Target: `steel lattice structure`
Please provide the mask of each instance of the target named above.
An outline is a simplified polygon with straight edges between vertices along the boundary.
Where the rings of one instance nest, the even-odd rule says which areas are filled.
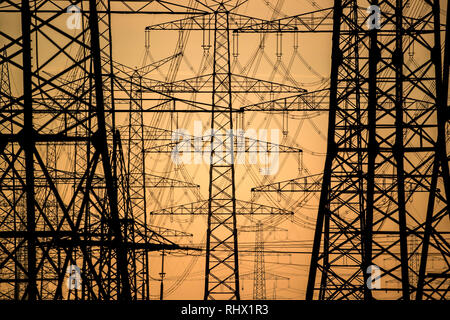
[[[308,181],[307,177],[254,188],[258,192],[321,192],[306,299],[404,299],[448,299],[448,279],[449,265],[448,244],[448,210],[449,178],[445,127],[448,120],[447,102],[448,94],[448,42],[442,47],[439,1],[426,1],[425,9],[411,17],[405,14],[405,6],[410,1],[373,1],[381,10],[381,28],[368,28],[365,17],[360,10],[370,5],[364,1],[334,1],[332,30],[333,34],[332,65],[329,101],[328,150],[322,181]],[[253,106],[249,108],[293,109],[309,107],[301,95],[291,98]],[[367,284],[372,279],[369,266],[380,266],[380,278],[386,281],[381,288],[386,294],[371,290]],[[406,63],[404,56],[413,49],[421,50],[423,59],[414,67]],[[417,197],[421,192],[428,203],[423,215],[413,212]],[[439,260],[438,271],[430,269],[427,261],[432,254]],[[299,16],[279,20],[283,23],[298,21]],[[418,253],[422,256],[418,269],[415,262]],[[322,25],[316,25],[313,30],[325,30]]]
[[[409,18],[403,14],[403,1],[373,1],[381,10],[382,22],[381,29],[367,30],[365,25],[358,24],[358,1],[335,1],[333,38],[328,151],[323,179],[307,294],[310,300],[317,292],[319,299],[371,299],[377,296],[366,284],[370,275],[367,271],[372,264],[381,266],[381,277],[394,283],[382,285],[385,291],[401,289],[401,298],[408,301],[415,294],[417,299],[448,297],[448,288],[444,283],[449,271],[448,264],[450,258],[445,248],[448,244],[444,237],[449,229],[444,217],[448,215],[449,175],[445,141],[445,130],[448,87],[443,86],[440,35],[441,31],[439,1],[429,1],[421,16]],[[405,185],[412,182],[427,190],[428,204],[426,219],[412,212],[405,195]],[[441,256],[441,276],[430,278],[426,263],[428,249],[437,251]],[[404,62],[404,56],[411,45],[426,52],[419,66],[411,67]],[[410,256],[420,249],[422,256],[418,283],[411,283],[408,277],[417,272],[410,265]],[[409,111],[404,102],[407,97],[431,102],[417,111]],[[419,246],[408,252],[408,243],[417,238]],[[393,262],[383,266],[382,261],[387,257],[393,257]],[[361,108],[361,101],[367,101],[367,108]],[[388,234],[390,242],[381,241]],[[382,181],[391,181],[390,186],[386,185]],[[436,232],[442,236],[435,238]]]
[[[257,221],[255,225],[239,228],[239,232],[255,232],[254,259],[254,270],[252,274],[241,274],[241,279],[253,278],[254,282],[253,287],[253,300],[267,300],[266,280],[289,280],[289,278],[283,277],[270,273],[266,273],[265,266],[265,255],[264,246],[267,236],[264,236],[264,232],[269,232],[269,235],[275,233],[273,232],[288,231],[284,229],[272,226],[265,226],[261,221]]]
[[[420,10],[411,10],[411,0],[334,0],[334,7],[270,21],[238,14],[236,10],[248,1],[194,0],[195,6],[160,0],[146,1],[130,0],[29,1],[8,0],[0,2],[0,12],[20,21],[20,30],[0,30],[0,86],[0,299],[33,300],[46,299],[117,300],[150,300],[149,253],[153,251],[186,249],[167,238],[186,234],[147,223],[150,215],[207,215],[206,257],[204,299],[240,299],[239,275],[237,219],[240,215],[292,215],[291,211],[237,199],[235,162],[240,153],[253,153],[256,145],[265,145],[267,152],[302,153],[301,149],[247,138],[235,141],[238,134],[225,134],[237,128],[233,116],[250,112],[329,112],[327,152],[323,176],[287,180],[253,188],[255,192],[277,192],[320,193],[320,197],[306,293],[308,300],[449,299],[450,240],[448,197],[450,193],[448,145],[449,33],[441,19],[440,0],[425,0]],[[231,70],[232,38],[240,33],[328,33],[332,35],[331,74],[329,88],[308,92],[302,88],[235,74]],[[151,71],[181,57],[179,53],[140,69],[130,69],[113,61],[111,18],[115,14],[183,14],[184,18],[146,27],[146,31],[201,31],[212,35],[212,43],[204,44],[205,51],[212,50],[211,72],[182,80],[174,80],[174,74],[169,74],[166,81],[151,79]],[[176,114],[194,112],[210,114],[210,129],[219,133],[201,137],[203,147],[209,148],[208,199],[149,212],[148,195],[151,188],[199,188],[197,184],[152,174],[146,170],[145,154],[170,154],[179,144],[172,140],[173,131],[145,125],[144,112]],[[262,223],[257,223],[255,298],[265,298]],[[80,9],[79,30],[72,35],[60,20],[72,4]],[[238,94],[275,95],[279,98],[235,107],[233,101]],[[371,28],[366,9],[370,4],[380,7],[381,28]],[[73,266],[79,267],[81,285],[74,290],[65,281]],[[369,286],[373,266],[380,268],[381,290],[372,290]],[[12,92],[10,78],[12,72],[20,75],[19,92]],[[404,58],[412,49],[421,53],[417,64],[411,64]],[[208,95],[208,102],[188,100],[177,95]],[[127,126],[117,125],[117,115],[128,112]],[[185,141],[194,151],[198,137],[191,136]],[[153,138],[151,147],[145,144],[148,136]],[[147,94],[156,95],[157,99],[145,99]]]
[[[208,221],[207,231],[204,299],[240,299],[239,286],[239,270],[236,214],[256,214],[259,210],[263,214],[271,213],[284,214],[283,210],[250,203],[250,211],[240,208],[245,208],[245,202],[236,200],[235,179],[236,143],[235,138],[238,134],[228,134],[234,130],[233,113],[242,111],[232,106],[233,95],[240,93],[294,93],[305,92],[305,89],[237,75],[231,72],[231,34],[246,26],[259,23],[267,23],[267,21],[240,15],[232,12],[245,2],[236,1],[216,2],[211,3],[202,3],[207,10],[205,13],[182,19],[147,27],[146,31],[163,30],[176,30],[180,31],[193,30],[212,32],[212,73],[189,79],[167,83],[155,81],[146,82],[146,87],[152,90],[174,93],[206,93],[212,96],[210,109],[206,112],[211,112],[211,132],[216,132],[210,136],[209,196],[207,201],[158,210],[152,214],[197,214],[207,209]],[[158,152],[170,152],[176,143],[155,147]],[[249,147],[239,152],[252,152],[251,145],[260,142],[243,139]],[[280,146],[287,151],[302,152],[293,148]],[[264,28],[256,28],[253,32],[265,32]],[[184,110],[173,110],[173,112],[181,112]],[[274,146],[268,144],[268,150]],[[293,30],[292,26],[286,28]],[[281,147],[277,145],[277,150]]]
[[[148,268],[142,258],[150,251],[165,249],[172,250],[181,248],[156,233],[134,217],[130,204],[130,182],[119,132],[115,129],[113,68],[111,57],[112,48],[110,24],[112,1],[31,1],[1,1],[1,12],[21,21],[20,33],[1,31],[0,36],[5,45],[1,55],[2,84],[1,99],[1,199],[2,203],[1,244],[1,295],[3,299],[81,299],[126,300],[147,297],[143,291],[142,268]],[[70,5],[76,5],[81,9],[80,30],[75,36],[68,34],[58,19]],[[71,265],[79,266],[81,286],[75,290],[65,288],[66,273]],[[8,81],[12,68],[22,76],[22,89],[19,95],[12,95]],[[50,72],[60,57],[69,57],[69,63],[55,75]],[[186,11],[181,7],[173,4],[170,8],[157,5],[160,12]],[[46,53],[39,49],[33,53],[32,48],[46,40],[50,47]],[[61,151],[70,156],[65,164],[56,155]],[[135,12],[129,7],[124,7],[120,12]],[[69,51],[78,53],[74,58]],[[164,178],[157,183],[165,184]]]
[[[8,62],[23,72],[23,95],[17,98],[9,96],[10,102],[5,105],[11,109],[10,117],[15,127],[7,134],[3,133],[2,163],[8,164],[3,173],[10,173],[10,180],[23,181],[15,189],[2,194],[6,202],[11,200],[10,194],[26,198],[25,212],[26,218],[19,221],[23,234],[19,234],[14,230],[16,226],[3,224],[3,227],[12,228],[1,237],[6,243],[1,246],[7,258],[2,263],[22,270],[26,278],[23,296],[30,300],[38,299],[43,293],[38,290],[37,279],[44,264],[48,267],[53,266],[54,273],[59,274],[71,263],[73,247],[65,247],[63,266],[53,261],[53,252],[63,233],[73,234],[72,239],[80,243],[80,248],[87,262],[86,282],[92,281],[91,293],[104,298],[117,296],[129,297],[130,293],[127,273],[126,254],[121,247],[122,235],[119,219],[118,202],[110,151],[107,146],[106,124],[113,120],[105,114],[105,108],[111,108],[111,97],[105,94],[104,87],[110,85],[109,76],[102,77],[109,65],[101,62],[101,54],[109,54],[109,41],[107,25],[103,24],[109,13],[103,13],[101,20],[97,9],[107,11],[103,3],[90,2],[91,10],[79,38],[74,39],[61,32],[69,42],[75,42],[84,54],[80,61],[73,61],[71,66],[55,77],[45,75],[41,67],[52,62],[51,56],[40,66],[32,66],[31,46],[38,31],[44,34],[52,28],[51,21],[43,21],[39,10],[54,9],[49,2],[38,8],[30,8],[30,1],[24,1],[20,3],[11,3],[12,9],[20,13],[21,27],[21,35],[5,47],[10,55],[2,57],[2,63]],[[80,72],[89,76],[89,89],[77,97],[79,112],[76,119],[71,120],[69,125],[57,132],[48,132],[45,126],[38,127],[34,122],[34,112],[39,109],[34,99],[37,93],[42,93],[52,100],[50,95],[74,95],[57,84],[58,76],[69,72]],[[39,143],[83,142],[82,154],[84,170],[76,171],[81,173],[69,202],[64,201],[58,191],[46,165],[39,152]],[[116,276],[107,280],[103,275],[105,262],[95,260],[83,242],[92,241],[89,236],[81,238],[81,234],[93,222],[84,219],[88,205],[99,209],[98,215],[105,219],[108,230],[105,234],[111,243],[110,255],[101,256],[115,264]],[[43,209],[46,205],[37,196],[41,187],[36,182],[36,176],[40,173],[57,199],[58,210],[64,217],[56,226]],[[97,167],[102,167],[106,190],[95,190],[92,186],[92,179]],[[62,277],[46,280],[47,274],[41,281],[53,282],[55,298],[62,295]],[[21,261],[11,258],[11,253],[22,247],[26,250],[26,258]],[[11,278],[8,284],[13,288],[19,279]],[[80,205],[75,214],[71,214],[75,201]],[[48,119],[61,117],[63,113],[52,116],[49,112]],[[17,219],[13,212],[6,212],[11,219]],[[3,33],[2,37],[11,40],[16,38]],[[24,158],[24,162],[20,164],[16,161],[19,156]],[[101,45],[100,32],[105,36]],[[2,187],[5,182],[5,175],[2,175]],[[12,152],[12,145],[20,146]],[[17,244],[11,247],[12,241],[17,241]],[[88,121],[89,126],[80,125]],[[55,16],[62,14],[59,9]],[[45,104],[40,110],[46,110]],[[107,208],[107,213],[100,208]],[[92,36],[87,40],[88,33]],[[124,290],[119,292],[119,286]],[[51,231],[44,231],[48,227]],[[53,272],[46,272],[51,276]]]

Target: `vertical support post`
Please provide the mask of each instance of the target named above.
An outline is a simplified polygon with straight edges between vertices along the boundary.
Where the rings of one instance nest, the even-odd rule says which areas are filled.
[[[332,61],[330,81],[330,101],[328,127],[328,136],[327,153],[320,197],[318,214],[315,231],[307,286],[306,295],[306,300],[312,300],[314,296],[316,277],[317,272],[321,240],[323,228],[324,220],[329,218],[329,207],[328,203],[329,189],[331,178],[332,163],[336,155],[336,144],[334,139],[335,131],[335,126],[337,106],[337,95],[338,75],[339,67],[342,61],[342,54],[339,47],[340,33],[340,23],[342,15],[342,4],[341,0],[335,0],[333,15],[332,55]]]
[[[405,185],[404,172],[404,159],[405,155],[403,138],[404,134],[403,111],[404,106],[403,91],[403,67],[404,63],[403,50],[403,0],[397,0],[395,10],[396,22],[395,20],[396,30],[396,46],[393,59],[396,74],[395,87],[395,120],[396,134],[394,152],[394,157],[396,161],[397,173],[396,173],[398,193],[398,208],[399,222],[400,244],[401,273],[402,281],[402,292],[403,300],[410,300],[409,283],[408,250],[406,227]]]
[[[130,300],[131,296],[130,291],[130,286],[128,281],[127,258],[127,252],[122,240],[122,234],[118,210],[116,181],[114,180],[107,145],[104,98],[103,92],[102,65],[100,53],[101,51],[99,40],[100,36],[98,26],[98,15],[95,0],[90,0],[90,9],[89,22],[91,33],[91,48],[94,72],[95,88],[96,108],[98,127],[94,143],[96,148],[101,155],[106,184],[106,190],[109,202],[111,228],[114,235],[113,243],[116,250],[117,262],[118,300]]]
[[[369,57],[368,104],[367,109],[368,117],[368,142],[367,187],[367,197],[364,224],[362,232],[363,249],[362,256],[362,270],[365,281],[367,277],[366,269],[372,264],[373,215],[374,207],[375,172],[375,163],[377,155],[379,151],[379,146],[376,137],[376,125],[377,119],[376,115],[377,107],[377,66],[380,59],[380,50],[377,41],[378,29],[374,28],[369,31]],[[364,300],[372,300],[372,295],[371,290],[364,285]],[[378,5],[378,1],[374,1],[372,5]]]
[[[28,300],[33,301],[37,299],[37,286],[36,249],[36,237],[35,200],[34,177],[34,145],[35,141],[33,125],[32,102],[32,77],[31,54],[31,21],[30,2],[22,0],[21,23],[22,32],[23,80],[24,108],[24,125],[22,141],[25,157],[26,179],[26,194],[27,226],[27,275],[28,281],[27,294]]]

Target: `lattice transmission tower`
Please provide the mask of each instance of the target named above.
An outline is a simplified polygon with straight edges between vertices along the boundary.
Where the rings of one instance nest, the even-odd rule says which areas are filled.
[[[195,107],[191,111],[211,113],[211,131],[216,133],[209,136],[197,136],[183,137],[190,150],[196,150],[199,139],[202,149],[206,146],[210,156],[208,200],[152,211],[153,215],[194,214],[208,214],[207,228],[205,280],[204,299],[240,299],[239,286],[239,254],[236,228],[238,215],[266,214],[293,214],[289,211],[240,200],[236,198],[235,166],[236,158],[245,153],[256,153],[263,146],[267,152],[300,153],[300,149],[253,139],[240,134],[236,130],[233,115],[245,112],[242,108],[233,106],[233,101],[238,94],[279,94],[283,95],[305,93],[303,88],[253,78],[233,73],[231,67],[233,34],[237,34],[243,27],[254,26],[250,32],[255,33],[277,32],[280,26],[271,26],[269,21],[237,14],[237,9],[248,1],[197,1],[205,12],[191,17],[146,27],[146,32],[165,31],[179,31],[181,37],[183,32],[196,31],[203,31],[203,48],[207,51],[212,50],[211,73],[187,79],[170,82],[154,81],[144,81],[144,87],[151,91],[168,92],[172,95],[185,93],[210,95],[210,102],[190,101],[190,105]],[[148,152],[168,153],[172,152],[177,143],[153,146]],[[189,112],[179,107],[170,107],[170,112]],[[167,105],[154,109],[155,112],[167,109]],[[296,30],[291,25],[286,30]]]
[[[407,1],[372,1],[381,9],[380,29],[374,28],[367,30],[367,26],[358,24],[360,1],[335,1],[333,21],[333,38],[328,147],[306,298],[335,299],[362,299],[383,298],[383,293],[371,290],[367,284],[370,276],[369,267],[376,264],[380,269],[383,292],[389,292],[387,296],[409,300],[415,295],[416,299],[428,298],[435,299],[448,298],[449,255],[447,251],[449,226],[448,215],[449,175],[445,132],[448,89],[448,65],[442,67],[440,7],[439,1],[427,1],[415,12],[404,8]],[[438,274],[432,275],[426,263],[430,252],[437,253],[441,258]],[[418,273],[411,265],[411,257],[419,250],[422,256],[417,284],[410,281],[411,273]],[[407,197],[405,187],[410,181],[425,191],[425,201],[419,203],[419,193],[412,193],[413,197]],[[421,54],[414,66],[407,63],[405,56],[412,45]],[[417,246],[408,252],[408,244],[417,239]],[[385,257],[396,257],[385,265]],[[445,87],[443,81],[443,71],[447,78]],[[420,211],[414,211],[414,206],[420,206]],[[389,242],[383,239],[389,234]]]
[[[1,1],[0,13],[5,21],[19,22],[19,29],[5,27],[0,33],[1,51],[1,68],[0,197],[2,219],[0,223],[0,291],[2,299],[30,300],[49,299],[75,299],[128,300],[148,297],[141,280],[148,271],[148,265],[143,264],[140,258],[155,250],[179,250],[179,246],[153,231],[142,220],[139,212],[133,215],[127,161],[115,120],[116,94],[122,89],[115,78],[112,58],[111,17],[112,13],[188,13],[183,7],[176,4],[161,6],[159,2],[143,7],[127,6],[121,1]],[[12,91],[9,78],[20,79],[20,84]],[[150,182],[156,180],[164,184],[167,180],[150,177]],[[74,28],[69,28],[68,18],[75,18],[70,25]]]
[[[329,115],[327,151],[323,177],[292,179],[254,188],[259,192],[317,192],[320,196],[306,295],[306,299],[448,299],[450,266],[449,243],[450,228],[448,198],[450,193],[448,145],[449,33],[441,18],[441,1],[385,0],[335,0],[333,7],[270,21],[241,15],[235,12],[248,1],[193,1],[194,6],[168,1],[87,0],[83,1],[7,1],[0,2],[0,14],[7,19],[20,22],[19,28],[6,28],[0,32],[0,289],[0,299],[123,299],[150,299],[148,252],[158,250],[178,250],[182,248],[163,236],[176,235],[176,231],[148,225],[149,214],[207,215],[206,261],[204,299],[240,299],[237,221],[239,215],[290,215],[290,211],[236,199],[236,159],[243,153],[257,152],[262,145],[266,152],[301,153],[300,149],[241,136],[233,116],[255,111],[262,112],[328,111]],[[145,71],[126,69],[113,61],[111,18],[113,14],[178,14],[185,18],[147,27],[146,31],[202,31],[205,51],[212,50],[211,72],[190,79],[161,81],[145,78],[146,72],[175,59],[179,68],[180,54],[159,61]],[[231,67],[232,45],[239,33],[275,33],[280,40],[282,33],[329,33],[332,37],[330,88],[308,93],[300,87],[234,74]],[[151,174],[146,169],[145,153],[171,153],[179,144],[170,140],[173,130],[150,127],[145,124],[143,112],[170,113],[198,112],[210,115],[210,128],[219,134],[184,139],[191,149],[209,148],[208,199],[149,212],[149,189],[168,188],[197,189],[196,184]],[[242,93],[278,97],[249,105],[234,106],[237,96]],[[75,30],[68,31],[67,8],[76,5]],[[371,289],[368,284],[374,268],[380,271],[380,288]],[[80,270],[75,289],[66,282],[68,271]],[[208,102],[179,98],[178,94],[209,95]],[[118,119],[124,112],[129,114],[127,126],[117,126]],[[21,83],[12,90],[10,79],[13,75]],[[157,95],[157,99],[144,99],[145,94]],[[147,147],[147,139],[158,143]],[[379,26],[372,24],[379,17]]]
[[[328,148],[322,181],[307,181],[307,177],[279,182],[254,189],[260,192],[321,192],[307,290],[306,299],[448,299],[449,256],[448,251],[450,226],[448,205],[449,181],[446,128],[448,116],[449,43],[441,38],[444,31],[448,40],[449,32],[441,21],[440,1],[346,1],[336,0],[333,8],[321,11],[322,20],[309,29],[332,32],[332,66],[328,101],[329,105]],[[302,102],[297,99],[280,100],[271,106],[279,108],[286,102],[298,107]],[[376,275],[382,283],[373,290],[367,282]],[[301,15],[277,20],[281,24],[299,21]],[[379,28],[375,27],[373,18],[379,18]],[[379,11],[373,8],[368,9],[370,5],[378,6]],[[417,254],[421,257],[417,268]]]

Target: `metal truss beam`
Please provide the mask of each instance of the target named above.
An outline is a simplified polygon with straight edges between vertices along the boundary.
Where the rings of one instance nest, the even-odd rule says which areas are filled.
[[[236,200],[236,214],[239,215],[292,215],[294,212],[286,210],[280,208],[272,207],[242,200]],[[192,216],[201,215],[208,215],[209,210],[207,205],[208,201],[204,199],[203,201],[195,202],[187,204],[179,205],[173,207],[160,209],[150,212],[150,215],[194,215]],[[219,211],[220,207],[214,208],[211,210]],[[220,213],[220,212],[216,214],[227,215],[227,213]]]

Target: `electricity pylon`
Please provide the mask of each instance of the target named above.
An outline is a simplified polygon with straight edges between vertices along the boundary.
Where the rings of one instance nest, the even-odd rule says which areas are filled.
[[[286,111],[305,110],[329,112],[328,151],[323,178],[307,293],[307,299],[367,299],[389,297],[408,299],[448,299],[449,264],[448,217],[449,174],[445,127],[448,123],[449,42],[445,41],[444,60],[441,55],[441,31],[445,31],[440,19],[440,1],[424,1],[422,10],[415,11],[407,0],[373,1],[380,9],[380,30],[365,23],[377,17],[360,10],[370,4],[366,1],[335,0],[335,7],[271,21],[242,16],[232,12],[246,1],[201,3],[201,10],[165,1],[128,5],[122,1],[6,1],[0,12],[21,21],[19,33],[6,29],[0,33],[0,41],[7,44],[1,53],[0,160],[0,201],[4,218],[0,225],[0,274],[3,297],[19,299],[60,299],[66,295],[65,273],[71,265],[81,265],[82,290],[73,294],[82,299],[131,299],[136,289],[133,279],[135,271],[129,263],[136,248],[155,248],[143,234],[153,234],[144,226],[135,229],[129,218],[129,182],[123,177],[126,170],[116,134],[115,113],[116,109],[110,23],[112,12],[188,14],[188,18],[152,27],[148,30],[198,30],[214,33],[214,69],[212,74],[178,82],[151,82],[144,87],[167,97],[153,109],[157,112],[181,112],[179,99],[173,99],[168,94],[204,91],[212,96],[212,105],[183,100],[198,111],[212,113],[212,129],[233,129],[232,114],[248,111]],[[300,88],[234,75],[230,72],[230,37],[231,33],[331,32],[333,36],[331,86],[326,92],[307,93]],[[240,213],[281,213],[285,211],[236,200],[234,188],[234,143],[228,143],[234,136],[211,136],[210,194],[207,201],[177,207],[163,212],[200,212],[208,214],[208,248],[204,298],[239,298],[236,226],[236,215]],[[291,96],[237,108],[231,105],[234,92],[283,93]],[[58,19],[72,3],[80,8],[80,28],[72,36]],[[370,275],[367,271],[373,264],[381,268],[382,291],[371,290],[366,284]],[[12,94],[4,75],[20,73],[20,92]],[[421,53],[411,65],[405,59],[405,53],[414,49]],[[60,146],[70,159],[63,165],[55,156]],[[230,146],[231,159],[218,155],[218,148]],[[219,256],[213,249],[221,246],[232,255]],[[228,271],[219,275],[215,266],[223,266]],[[61,70],[59,58],[70,58]],[[283,185],[299,187],[294,180]],[[417,272],[416,258],[419,251],[421,256]],[[433,257],[434,267],[429,264],[429,257]],[[55,66],[60,71],[52,75]]]
[[[439,1],[428,1],[418,16],[408,17],[403,7],[405,1],[373,1],[381,10],[380,29],[356,24],[360,13],[357,8],[358,1],[335,1],[334,16],[328,147],[307,291],[307,299],[371,299],[384,296],[371,288],[367,283],[369,266],[376,265],[381,269],[381,277],[385,282],[381,289],[395,297],[409,301],[415,293],[417,299],[443,297],[447,295],[442,278],[428,279],[425,271],[430,235],[450,230],[448,224],[438,217],[448,214],[449,175],[446,154],[443,111],[448,89],[444,90],[442,82],[441,45],[440,34],[441,30]],[[428,206],[426,217],[412,211],[413,207],[407,204],[405,185],[410,181],[427,190]],[[410,265],[411,257],[418,249],[423,253],[418,283],[411,283],[408,276],[414,271]],[[441,238],[433,243],[433,249],[441,254],[442,262],[441,276],[448,275],[448,255],[444,248],[448,240]],[[423,51],[423,58],[414,69],[404,61],[404,56],[410,46]],[[408,241],[417,238],[419,245],[408,253]],[[404,101],[408,98],[419,99],[417,103],[409,107]],[[388,264],[382,264],[387,255],[396,258]],[[390,242],[381,241],[388,233]],[[362,108],[361,101],[366,101],[366,107]],[[318,287],[316,277],[318,273],[320,278]],[[412,20],[422,22],[415,25]]]
[[[265,25],[297,25],[297,32],[332,32],[332,64],[329,94],[328,150],[320,190],[315,182],[304,183],[303,177],[256,188],[255,191],[300,192],[321,192],[306,298],[311,299],[419,299],[448,299],[449,233],[448,215],[449,175],[445,127],[448,122],[447,110],[449,61],[449,43],[445,41],[444,60],[442,64],[442,49],[441,32],[446,30],[440,20],[440,1],[427,1],[419,12],[405,1],[375,1],[335,0],[333,8],[318,12],[321,17],[307,25],[307,14],[279,19]],[[311,110],[324,108],[306,100],[308,93],[246,107],[251,110]],[[381,291],[371,289],[367,282],[372,275],[368,272],[373,265],[381,269]],[[407,62],[405,56],[415,50],[416,54],[414,64]],[[414,262],[418,251],[421,256],[418,272]],[[434,262],[434,270],[426,263],[431,255]],[[251,31],[259,25],[244,28],[241,32]],[[361,12],[371,4],[377,6]],[[420,212],[414,211],[416,206],[420,206]],[[410,276],[418,281],[412,284]],[[375,27],[379,18],[380,28]]]
[[[129,211],[129,197],[123,158],[116,138],[114,93],[110,21],[112,12],[145,13],[189,13],[182,5],[155,2],[149,7],[126,6],[122,1],[84,1],[10,1],[2,3],[0,13],[19,22],[19,33],[14,28],[1,30],[0,41],[6,48],[1,53],[2,87],[0,141],[0,177],[2,212],[4,218],[0,224],[0,269],[2,298],[19,300],[58,299],[78,299],[129,300],[135,297],[133,261],[135,251],[144,250],[177,249],[181,248],[159,237],[133,219]],[[81,280],[81,290],[66,286],[66,271],[75,269],[79,267]],[[22,83],[13,94],[4,87],[7,66],[11,75],[18,76]],[[58,19],[62,14],[73,21],[72,30]],[[67,156],[63,159],[55,159],[55,147]],[[66,11],[73,4],[78,10]],[[68,63],[61,66],[61,60],[66,58]]]
[[[255,226],[248,226],[240,227],[238,231],[241,232],[255,232],[254,261],[254,272],[250,274],[253,278],[254,282],[253,291],[253,300],[267,300],[266,289],[266,280],[269,279],[275,280],[286,279],[290,279],[288,278],[277,275],[270,273],[267,274],[265,268],[265,256],[268,254],[264,252],[264,244],[266,240],[264,237],[264,232],[273,232],[288,231],[285,229],[274,226],[265,226],[262,221],[257,221]],[[248,276],[246,274],[242,274],[240,279],[244,279]]]
[[[175,208],[163,209],[157,212],[169,214],[180,211],[196,213],[195,210],[204,211],[206,206],[208,213],[204,299],[240,299],[239,290],[239,277],[238,246],[236,226],[236,216],[239,212],[239,204],[236,199],[235,180],[235,140],[233,114],[238,110],[232,106],[233,95],[240,92],[253,93],[294,93],[305,92],[304,89],[294,87],[232,74],[230,65],[231,47],[231,33],[245,26],[268,22],[263,20],[240,15],[233,12],[246,1],[220,2],[202,2],[202,8],[208,9],[205,13],[178,20],[147,27],[147,32],[158,30],[176,30],[182,32],[190,30],[204,31],[207,35],[202,38],[209,39],[209,34],[212,33],[212,73],[189,79],[169,83],[159,82],[147,83],[148,88],[155,91],[162,91],[174,93],[201,92],[211,94],[211,131],[215,133],[210,136],[209,194],[206,203],[197,203],[179,206]],[[206,51],[211,46],[207,40],[203,45]],[[262,33],[267,29],[257,29]]]

